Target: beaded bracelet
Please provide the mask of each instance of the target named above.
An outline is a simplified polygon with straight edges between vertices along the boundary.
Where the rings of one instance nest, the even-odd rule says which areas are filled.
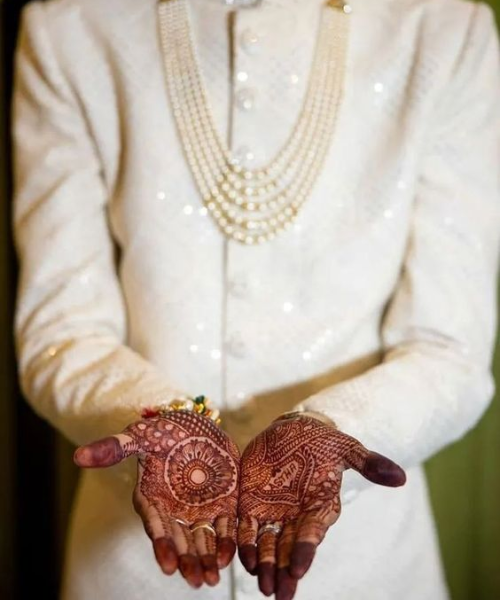
[[[161,405],[156,408],[148,408],[143,410],[141,414],[142,418],[149,418],[159,416],[167,416],[169,412],[181,410],[186,410],[195,412],[214,421],[219,426],[221,422],[220,413],[218,409],[208,407],[211,403],[210,399],[203,395],[198,395],[200,396],[175,399],[170,402],[171,403]]]

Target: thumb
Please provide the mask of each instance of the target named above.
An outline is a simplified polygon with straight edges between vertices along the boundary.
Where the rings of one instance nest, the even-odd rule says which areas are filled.
[[[398,487],[404,485],[406,481],[406,476],[405,472],[400,466],[390,459],[376,452],[370,451],[360,444],[353,448],[346,458],[347,467],[354,469],[370,481],[377,484],[392,487]]]
[[[135,452],[134,445],[132,438],[123,434],[119,434],[101,439],[89,444],[78,447],[74,454],[73,460],[77,466],[85,468],[95,468],[108,467],[117,464]]]

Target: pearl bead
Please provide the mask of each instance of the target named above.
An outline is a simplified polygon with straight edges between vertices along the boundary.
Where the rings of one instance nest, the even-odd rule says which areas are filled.
[[[249,88],[243,88],[238,91],[235,98],[237,106],[241,109],[247,111],[251,111],[255,107],[256,99],[256,93],[253,89]]]

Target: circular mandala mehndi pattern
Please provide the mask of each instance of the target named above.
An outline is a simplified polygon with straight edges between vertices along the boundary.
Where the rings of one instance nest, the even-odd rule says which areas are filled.
[[[164,479],[175,499],[191,506],[202,506],[228,496],[235,491],[237,483],[237,467],[233,458],[224,450],[216,445],[208,437],[192,437],[174,445],[165,463]]]

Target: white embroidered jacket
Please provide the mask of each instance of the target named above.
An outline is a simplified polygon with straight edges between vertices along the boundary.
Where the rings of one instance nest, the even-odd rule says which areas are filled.
[[[225,240],[204,209],[183,156],[169,104],[159,40],[157,0],[52,0],[32,3],[24,11],[17,55],[14,107],[15,174],[14,229],[21,270],[16,317],[16,336],[22,389],[33,407],[73,441],[79,444],[120,430],[144,408],[180,395],[205,393],[224,409],[226,426],[242,446],[276,415],[299,405],[327,414],[343,430],[412,471],[433,453],[463,435],[482,415],[494,392],[490,364],[496,324],[496,286],[500,225],[500,60],[493,16],[488,6],[453,0],[353,0],[343,103],[326,164],[292,231],[256,248]],[[320,13],[321,0],[268,0],[234,14],[217,0],[189,0],[198,52],[217,126],[241,160],[252,166],[263,165],[275,155],[290,133],[303,99]],[[370,486],[361,496],[390,498],[351,472],[343,486],[344,502]],[[401,506],[408,506],[408,492],[389,491]]]

